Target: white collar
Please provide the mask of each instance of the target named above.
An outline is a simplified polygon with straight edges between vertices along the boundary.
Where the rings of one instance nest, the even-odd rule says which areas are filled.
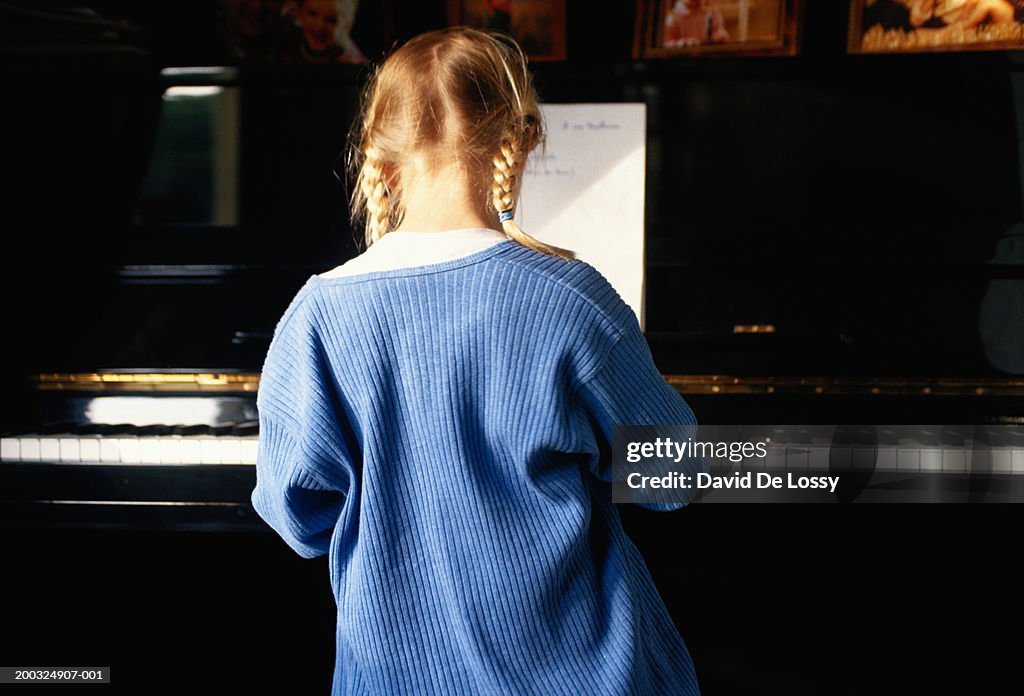
[[[331,270],[319,275],[323,278],[345,277],[375,272],[428,265],[445,262],[481,251],[509,238],[502,232],[487,228],[460,228],[435,232],[393,231],[384,235],[360,255]]]

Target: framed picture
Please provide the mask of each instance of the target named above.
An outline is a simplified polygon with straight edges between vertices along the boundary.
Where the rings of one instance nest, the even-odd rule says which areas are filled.
[[[566,0],[447,0],[447,19],[449,25],[461,25],[503,31],[515,37],[530,60],[564,60],[566,56]]]
[[[368,41],[371,55],[376,55],[380,46],[388,43],[381,29],[391,8],[385,0],[265,0],[257,2],[245,0],[217,0],[216,23],[228,62],[240,64],[283,64],[306,65],[359,64],[369,62],[361,47]]]
[[[927,51],[988,50],[1024,49],[1024,0],[851,0],[848,50],[852,53],[898,53]]]
[[[802,8],[802,0],[637,0],[637,26],[634,41],[634,58],[661,58],[679,55],[726,54],[749,55],[794,55],[798,49],[799,16]]]

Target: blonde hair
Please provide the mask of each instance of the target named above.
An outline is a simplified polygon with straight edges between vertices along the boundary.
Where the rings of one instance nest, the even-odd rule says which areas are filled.
[[[575,258],[574,252],[541,242],[525,233],[511,218],[516,203],[517,175],[532,149],[543,142],[544,132],[538,100],[522,49],[508,35],[464,27],[454,27],[420,34],[390,54],[369,80],[362,98],[362,111],[353,126],[348,154],[348,168],[352,181],[351,210],[354,224],[364,221],[366,247],[399,225],[404,214],[401,177],[395,176],[410,153],[433,150],[436,157],[455,157],[465,170],[480,176],[473,189],[486,197],[488,210],[499,220],[506,235],[528,248],[565,258]]]

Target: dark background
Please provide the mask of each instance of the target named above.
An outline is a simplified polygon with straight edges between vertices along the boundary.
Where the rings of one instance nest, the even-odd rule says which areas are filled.
[[[986,357],[977,328],[980,300],[992,281],[1021,279],[1020,265],[989,262],[1001,237],[1023,219],[1019,141],[1021,53],[995,52],[890,56],[847,56],[844,2],[808,1],[799,56],[632,61],[633,3],[568,3],[568,61],[533,66],[544,101],[645,101],[648,105],[647,239],[648,341],[663,373],[822,376],[1006,377]],[[229,228],[145,228],[131,222],[159,118],[161,67],[218,64],[226,59],[213,2],[90,2],[100,16],[130,22],[118,39],[87,39],[45,21],[3,21],[3,165],[10,178],[3,190],[5,341],[3,431],[18,430],[34,419],[26,377],[34,372],[125,367],[259,369],[273,323],[304,279],[354,254],[343,186],[331,171],[343,146],[365,67],[256,66],[242,70],[242,224]],[[1018,681],[1020,605],[1014,568],[1019,524],[1014,508],[882,507],[699,506],[665,515],[625,508],[621,512],[691,650],[707,694],[854,694],[940,692],[1001,693]],[[260,687],[326,694],[333,662],[333,608],[325,560],[302,561],[267,530],[245,533],[4,525],[2,663],[13,665],[106,665],[118,693],[146,693],[161,685],[209,694]],[[699,417],[748,422],[813,422],[884,422],[880,402],[743,400],[689,399]],[[386,5],[363,0],[354,35],[362,50],[373,58],[394,42],[445,23],[442,1]],[[1022,416],[1020,399],[896,399],[884,411],[897,422],[971,422],[991,414]],[[127,264],[225,264],[231,271],[217,284],[125,285],[117,271]],[[775,323],[780,330],[772,336],[735,336],[735,323]],[[236,343],[239,330],[257,338]]]

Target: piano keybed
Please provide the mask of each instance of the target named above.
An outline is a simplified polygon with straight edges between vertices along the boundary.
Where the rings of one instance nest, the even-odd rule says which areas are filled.
[[[751,426],[737,438],[736,427],[722,428],[737,440],[766,442],[766,457],[750,457],[737,464],[726,459],[710,459],[710,474],[717,477],[743,475],[777,477],[786,490],[750,491],[711,489],[701,490],[702,502],[887,502],[906,503],[935,502],[1024,502],[1024,425],[959,426],[919,425],[883,425],[875,426]],[[799,487],[801,479],[825,479],[836,480],[836,491],[791,491],[794,480]]]
[[[0,526],[79,526],[131,529],[138,528],[219,531],[265,531],[265,526],[252,510],[250,496],[254,486],[258,431],[258,422],[178,425],[84,424],[55,424],[33,432],[5,434],[0,440]]]
[[[765,459],[748,459],[744,468],[786,471],[815,470],[836,470],[944,474],[989,473],[994,474],[1024,474],[1024,427],[1011,425],[969,426],[910,425],[896,426],[879,425],[874,427],[810,426],[803,428],[787,426],[772,429]]]
[[[743,466],[743,470],[787,471],[798,472],[803,471],[856,470],[913,474],[917,473],[950,474],[984,473],[1024,475],[1024,447],[993,447],[981,452],[970,452],[958,447],[893,447],[865,448],[821,445],[813,446],[788,446],[770,449],[764,461],[748,460]]]
[[[0,526],[62,525],[140,528],[267,530],[250,505],[258,446],[258,425],[255,398],[259,375],[208,373],[41,375],[37,384],[39,425],[26,432],[5,432],[0,439]],[[755,432],[772,440],[765,459],[748,459],[741,465],[712,460],[712,472],[749,471],[802,474],[847,472],[844,480],[876,496],[883,487],[890,498],[914,500],[920,492],[956,500],[963,492],[983,490],[988,499],[1024,500],[1024,426],[743,426],[744,432],[714,439],[753,440]],[[686,397],[696,396],[686,384],[669,381]],[[777,380],[766,387],[776,391],[787,386]],[[721,380],[715,380],[710,393],[722,392]],[[750,387],[733,379],[730,388]]]
[[[28,463],[155,465],[255,465],[259,427],[253,422],[234,425],[211,426],[197,425],[176,427],[115,425],[53,428],[47,433],[30,433],[0,438],[0,461]]]
[[[241,424],[172,426],[94,425],[46,428],[47,432],[0,437],[0,460],[4,463],[30,463],[104,465],[256,465],[259,424],[247,421]],[[926,426],[904,427],[900,433],[880,427],[878,446],[847,445],[821,441],[808,435],[771,442],[764,460],[749,459],[744,467],[777,470],[871,469],[878,471],[902,472],[961,473],[980,471],[1002,474],[1024,474],[1024,429],[1008,426],[993,426],[989,431],[997,434],[981,448],[961,444],[968,434],[962,432],[960,444],[941,444]]]

